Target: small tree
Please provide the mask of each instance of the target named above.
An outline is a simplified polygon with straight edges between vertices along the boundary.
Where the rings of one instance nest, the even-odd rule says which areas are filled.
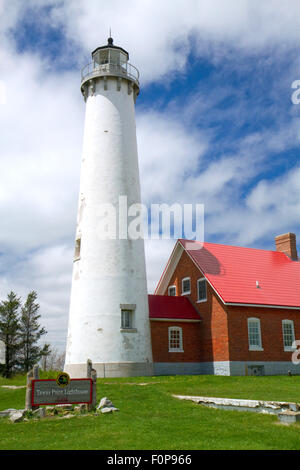
[[[27,372],[44,356],[50,355],[50,345],[46,344],[42,347],[38,347],[38,342],[41,337],[48,332],[42,327],[41,327],[38,321],[41,316],[38,312],[40,307],[37,301],[37,294],[35,291],[31,291],[28,295],[25,304],[22,306],[19,331],[19,345],[18,364],[23,370]]]
[[[63,370],[65,359],[65,352],[59,352],[55,347],[51,347],[51,349],[50,354],[42,358],[42,366],[43,370],[47,371],[52,370]]]
[[[17,363],[17,353],[19,349],[19,332],[20,328],[19,317],[19,309],[21,304],[20,299],[12,290],[8,295],[7,300],[0,302],[0,340],[3,341],[5,349],[5,362],[2,374],[7,378],[11,377],[13,370]]]

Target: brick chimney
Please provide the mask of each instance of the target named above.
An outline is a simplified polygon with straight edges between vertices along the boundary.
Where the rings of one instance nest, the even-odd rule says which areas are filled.
[[[297,261],[298,259],[296,243],[296,235],[293,233],[287,233],[275,237],[276,251],[281,252],[283,252],[289,256],[293,261]]]

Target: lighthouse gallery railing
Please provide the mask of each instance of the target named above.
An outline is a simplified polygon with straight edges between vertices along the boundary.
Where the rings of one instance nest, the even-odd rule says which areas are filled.
[[[103,64],[99,64],[95,62],[91,62],[84,67],[81,72],[81,84],[88,79],[94,77],[108,75],[115,75],[126,78],[127,77],[134,81],[138,84],[139,82],[139,72],[136,67],[127,62],[125,63],[119,64],[108,62]]]

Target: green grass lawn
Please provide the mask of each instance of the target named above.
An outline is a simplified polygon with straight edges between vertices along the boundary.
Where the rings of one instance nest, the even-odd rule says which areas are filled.
[[[38,449],[149,450],[238,449],[300,449],[300,427],[297,423],[289,426],[281,425],[275,416],[246,412],[217,410],[173,398],[172,394],[183,394],[236,398],[288,401],[300,402],[300,377],[277,376],[271,377],[167,376],[160,377],[109,379],[98,379],[98,400],[106,395],[120,411],[113,414],[94,416],[80,416],[69,419],[52,418],[12,424],[8,419],[0,418],[0,450]],[[25,376],[20,376],[9,380],[0,378],[0,409],[13,408],[24,408],[25,389],[10,390],[1,387],[1,385],[25,385]],[[140,383],[148,383],[148,385],[137,385]]]

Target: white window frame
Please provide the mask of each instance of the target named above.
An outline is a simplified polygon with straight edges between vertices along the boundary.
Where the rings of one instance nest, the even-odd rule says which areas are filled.
[[[263,351],[262,343],[261,330],[260,319],[258,318],[252,317],[247,319],[248,333],[248,340],[249,350],[252,351]],[[250,342],[250,331],[249,324],[255,322],[258,324],[259,342],[261,344],[257,345],[251,345]]]
[[[186,277],[184,278],[183,278],[181,283],[182,293],[181,295],[187,295],[191,294],[191,279],[190,277]],[[183,290],[183,285],[184,281],[186,281],[189,280],[190,286],[190,287],[189,291],[185,292]]]
[[[176,296],[177,292],[176,285],[170,285],[168,288],[168,295],[171,296],[170,293],[170,289],[173,288],[175,289],[175,295],[173,296]]]
[[[295,340],[294,321],[286,319],[285,319],[283,320],[282,321],[282,329],[283,341],[284,351],[288,351],[287,352],[291,351],[295,351],[295,349],[297,348],[293,347]],[[285,344],[285,340],[284,325],[291,325],[292,337],[292,342],[291,346],[286,346]]]
[[[168,328],[168,348],[169,352],[184,352],[183,347],[183,341],[182,328],[177,326],[173,326]],[[177,348],[173,348],[170,346],[171,342],[171,336],[172,332],[178,332],[179,334],[179,347]]]
[[[197,279],[197,299],[198,297],[197,303],[199,303],[206,302],[207,300],[207,285],[206,278],[204,277]],[[199,299],[199,290],[198,286],[199,282],[202,282],[205,281],[205,283],[206,297],[203,299]]]

